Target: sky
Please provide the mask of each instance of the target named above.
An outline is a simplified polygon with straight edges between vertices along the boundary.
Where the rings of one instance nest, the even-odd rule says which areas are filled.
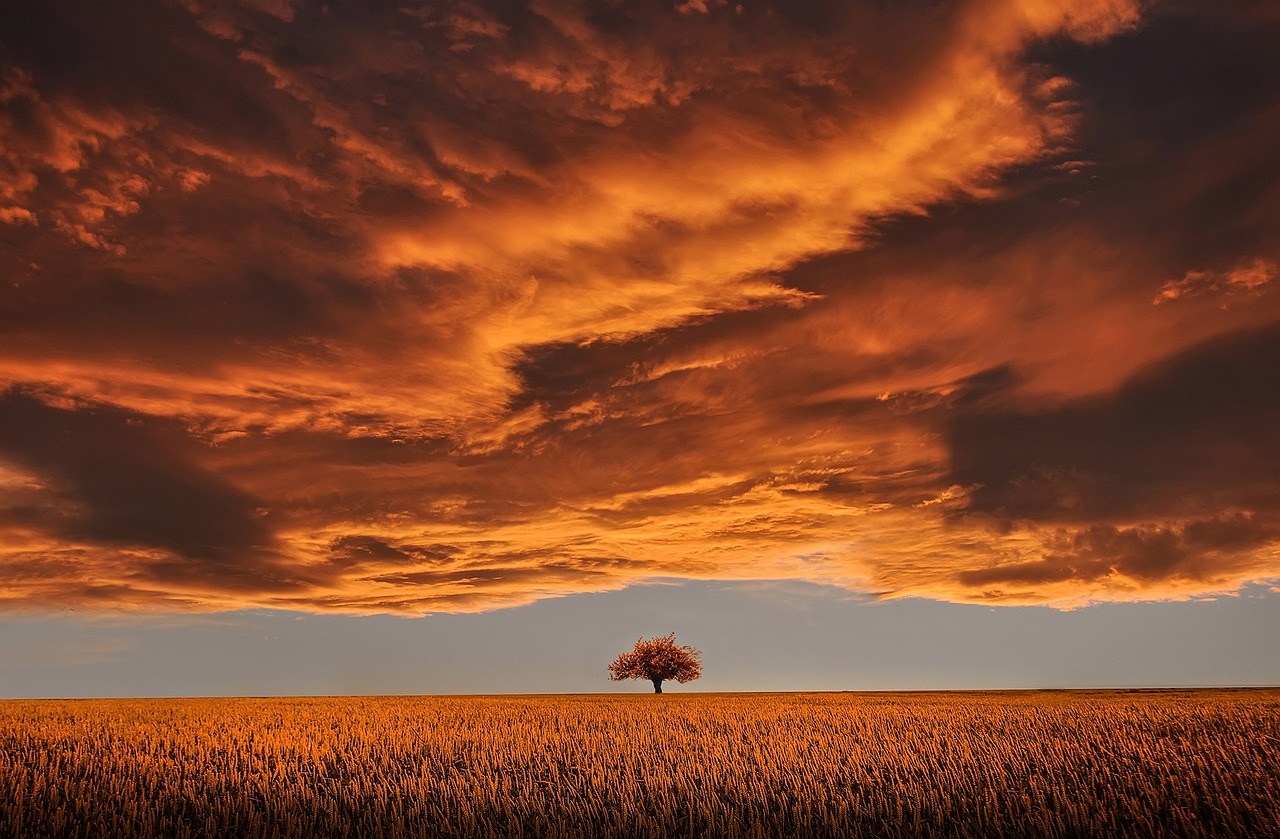
[[[139,0],[121,4],[55,1],[0,5],[0,628],[0,696],[636,690],[602,681],[603,665],[638,637],[672,631],[705,651],[705,690],[1277,684],[1280,677],[1280,113],[1280,10],[1272,0],[479,1]]]

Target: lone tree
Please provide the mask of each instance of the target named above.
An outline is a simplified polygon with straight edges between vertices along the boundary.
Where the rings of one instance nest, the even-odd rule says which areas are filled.
[[[608,668],[611,680],[640,679],[651,681],[657,694],[662,694],[661,683],[666,680],[673,680],[683,684],[701,677],[701,652],[690,646],[676,645],[675,633],[665,636],[648,639],[640,638],[632,651],[622,653]]]

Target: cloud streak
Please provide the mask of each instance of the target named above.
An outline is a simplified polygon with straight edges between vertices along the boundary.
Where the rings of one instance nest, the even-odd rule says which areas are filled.
[[[9,606],[93,603],[214,609],[245,605],[361,611],[471,611],[664,577],[813,580],[889,596],[1058,604],[1219,592],[1278,574],[1269,436],[1275,386],[1254,361],[1275,359],[1278,174],[1270,153],[1280,117],[1265,82],[1277,68],[1266,34],[1276,23],[1250,4],[1141,6],[1128,0],[978,0],[941,4],[503,2],[405,5],[182,1],[134,4],[118,15],[61,2],[0,12],[0,257],[9,280],[0,295],[0,455]]]

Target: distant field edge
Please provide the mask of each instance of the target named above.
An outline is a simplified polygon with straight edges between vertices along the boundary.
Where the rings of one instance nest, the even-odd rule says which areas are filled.
[[[1065,695],[1167,695],[1203,693],[1280,692],[1280,684],[1241,685],[1102,687],[976,688],[760,691],[713,691],[673,690],[658,696],[645,691],[623,692],[459,693],[283,694],[156,694],[152,695],[0,696],[0,702],[63,701],[226,700],[236,699],[251,700],[370,699],[469,699],[574,698],[652,698],[654,702],[677,701],[683,698],[737,697],[858,696],[862,697],[1023,696],[1042,694]]]

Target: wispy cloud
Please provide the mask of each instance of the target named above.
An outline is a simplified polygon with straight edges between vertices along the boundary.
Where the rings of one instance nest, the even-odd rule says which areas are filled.
[[[1238,295],[1248,297],[1262,292],[1277,277],[1278,269],[1275,263],[1262,258],[1257,258],[1227,270],[1216,271],[1190,270],[1177,280],[1169,280],[1161,286],[1152,303],[1158,305],[1191,296],[1212,295],[1231,297]]]

